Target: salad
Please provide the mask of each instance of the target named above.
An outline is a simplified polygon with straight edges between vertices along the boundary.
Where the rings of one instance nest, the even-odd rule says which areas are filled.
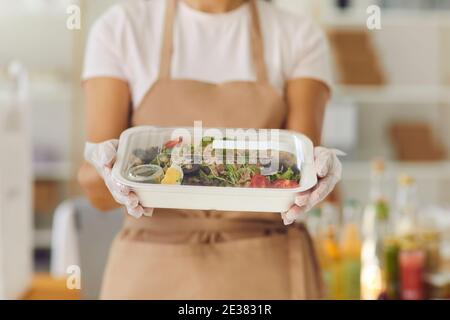
[[[161,147],[137,148],[132,151],[131,159],[127,172],[128,179],[135,182],[146,183],[177,184],[195,186],[238,187],[263,188],[298,188],[300,179],[300,171],[294,154],[278,150],[276,163],[270,155],[265,157],[251,159],[250,151],[236,150],[231,151],[232,161],[227,161],[230,156],[230,150],[213,148],[214,137],[204,137],[201,142],[202,149],[208,152],[211,156],[207,158],[203,157],[200,161],[193,161],[191,155],[195,154],[195,146],[191,144],[185,144],[181,137],[177,139],[168,141]],[[173,157],[175,147],[181,150],[188,151],[189,157]],[[216,161],[221,154],[223,161]],[[240,161],[233,160],[240,157]],[[273,155],[273,150],[268,153]]]

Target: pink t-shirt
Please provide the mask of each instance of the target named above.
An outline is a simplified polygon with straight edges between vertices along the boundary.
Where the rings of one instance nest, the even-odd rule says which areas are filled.
[[[166,0],[129,0],[112,7],[98,19],[91,29],[86,51],[83,76],[84,80],[95,77],[112,77],[122,79],[128,82],[131,89],[134,106],[138,106],[146,93],[157,79],[162,41],[162,32]],[[211,14],[198,11],[179,1],[174,31],[174,50],[172,64],[172,78],[184,78],[216,83],[239,80],[243,81],[256,80],[251,57],[250,32],[250,12],[249,5],[245,4],[234,10],[223,14]],[[264,40],[265,57],[270,83],[282,93],[287,80],[299,78],[309,78],[321,81],[330,86],[330,73],[329,50],[325,35],[322,31],[309,17],[295,15],[281,11],[269,3],[258,1],[258,8]]]

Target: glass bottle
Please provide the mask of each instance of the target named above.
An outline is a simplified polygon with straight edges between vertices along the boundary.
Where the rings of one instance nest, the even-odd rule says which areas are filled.
[[[383,277],[383,240],[389,233],[389,207],[383,191],[385,168],[384,160],[375,160],[372,164],[372,168],[370,192],[370,201],[364,210],[362,226],[363,243],[361,251],[361,298],[365,300],[370,300],[379,299],[382,295],[384,290]]]
[[[338,239],[338,210],[334,205],[327,203],[323,204],[321,209],[322,213],[321,218],[318,244],[319,254],[319,258],[321,263],[322,271],[326,289],[326,298],[334,300],[343,299],[342,292],[342,283],[341,254]]]
[[[416,234],[418,230],[417,229],[417,202],[416,185],[414,180],[411,176],[403,174],[399,176],[398,181],[398,186],[396,200],[396,206],[394,212],[394,216],[395,232],[397,236],[402,237]]]
[[[383,264],[384,284],[385,288],[386,298],[390,300],[394,300],[399,298],[399,262],[398,264],[399,248],[398,239],[393,236],[387,236],[383,242],[383,249],[384,257]]]
[[[426,255],[425,251],[420,246],[414,237],[406,237],[402,239],[399,255],[400,279],[400,292],[402,300],[420,300],[425,299],[425,277]]]
[[[343,298],[349,300],[356,300],[360,299],[360,279],[361,263],[360,259],[361,249],[360,222],[360,207],[356,201],[350,200],[344,204],[343,215],[343,223],[341,244],[343,283]]]
[[[419,231],[419,235],[421,243],[423,247],[426,252],[426,269],[427,277],[431,277],[439,272],[442,263],[441,256],[441,248],[443,239],[445,239],[445,233],[440,230],[441,226],[435,212],[427,210],[421,210],[417,217],[417,224]],[[439,276],[435,278],[439,279]]]

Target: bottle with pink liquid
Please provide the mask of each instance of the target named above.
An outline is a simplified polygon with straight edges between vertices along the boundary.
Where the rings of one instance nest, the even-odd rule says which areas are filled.
[[[421,300],[426,298],[425,291],[425,279],[426,257],[425,251],[413,240],[410,239],[406,239],[402,241],[399,257],[400,281],[400,294],[402,300]]]

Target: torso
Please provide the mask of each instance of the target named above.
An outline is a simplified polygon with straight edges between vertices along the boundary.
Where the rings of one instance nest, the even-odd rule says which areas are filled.
[[[132,113],[132,125],[183,126],[193,126],[195,121],[201,121],[204,127],[264,128],[281,128],[287,115],[287,109],[282,96],[270,82],[265,55],[263,35],[261,27],[259,9],[256,1],[250,0],[244,9],[248,9],[250,18],[247,34],[249,50],[245,55],[250,56],[249,66],[254,74],[255,80],[230,81],[216,84],[192,79],[176,78],[173,71],[174,67],[174,56],[178,49],[177,42],[174,41],[178,24],[179,12],[182,1],[174,0],[169,0],[164,21],[163,37],[161,47],[158,79],[147,92],[138,108]],[[239,14],[243,9],[239,8],[233,14]],[[204,64],[202,68],[207,69],[208,65]],[[227,67],[231,66],[231,62],[227,62]]]
[[[102,298],[193,299],[261,299],[320,298],[320,276],[312,247],[312,242],[303,226],[284,227],[278,214],[234,213],[159,209],[155,210],[153,218],[128,219],[122,231],[116,239],[111,252],[102,291]],[[169,5],[164,26],[165,34],[161,52],[161,61],[158,79],[142,100],[132,117],[132,125],[144,124],[177,126],[192,125],[192,120],[202,120],[206,126],[237,127],[281,127],[287,113],[283,99],[268,79],[256,6],[252,0],[250,7],[252,17],[250,63],[257,78],[253,81],[242,81],[214,84],[193,80],[174,79],[171,71],[173,63],[172,55],[173,51],[172,27],[175,18],[176,0],[168,0]],[[190,221],[193,228],[189,231],[186,221]],[[217,221],[216,217],[228,218]]]
[[[173,33],[173,41],[174,49],[172,63],[172,78],[177,79],[190,79],[215,84],[233,81],[255,81],[256,77],[252,63],[249,28],[251,20],[248,3],[230,12],[223,14],[210,14],[199,12],[180,1],[177,12]],[[97,28],[99,34],[97,41],[107,41],[114,50],[114,55],[120,62],[120,75],[116,73],[110,75],[124,77],[130,85],[134,108],[138,107],[149,88],[157,81],[162,39],[161,27],[164,22],[165,0],[130,0],[110,9],[98,22],[93,31]],[[320,36],[320,30],[315,28],[308,17],[296,16],[279,10],[267,3],[258,0],[258,9],[260,16],[264,47],[264,54],[269,82],[279,94],[283,93],[285,82],[291,78],[303,74],[293,71],[303,55],[307,54],[307,46],[315,37]],[[91,61],[87,56],[84,79],[95,73],[99,61]],[[97,73],[105,74],[109,71],[101,69]],[[318,70],[317,78],[322,71]]]
[[[173,65],[173,55],[176,50],[173,36],[176,26],[177,10],[179,6],[179,0],[169,0],[165,18],[158,79],[145,95],[140,105],[132,114],[131,122],[133,126],[145,125],[168,126],[174,127],[183,126],[194,126],[194,121],[201,121],[203,127],[218,128],[282,128],[287,115],[287,108],[283,98],[271,84],[269,80],[265,59],[262,31],[260,27],[259,12],[255,1],[250,0],[249,8],[251,17],[249,30],[250,52],[251,60],[250,65],[253,69],[256,77],[255,81],[238,81],[214,84],[193,80],[174,78],[172,73]],[[221,216],[229,218],[249,218],[245,213],[231,213],[158,209],[155,214],[191,216]],[[261,214],[266,219],[268,214]]]

